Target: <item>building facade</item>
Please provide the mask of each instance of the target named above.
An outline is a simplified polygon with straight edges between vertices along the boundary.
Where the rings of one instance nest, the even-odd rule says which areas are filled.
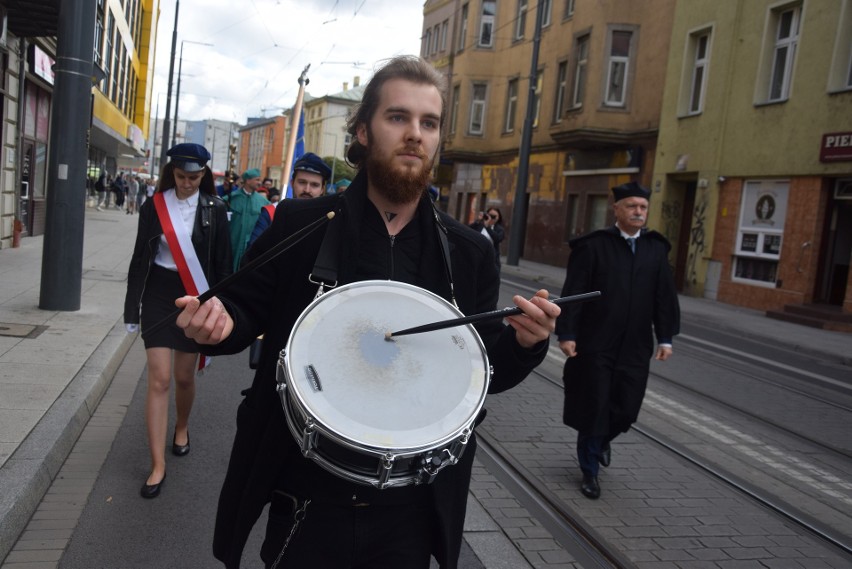
[[[342,91],[320,97],[306,98],[303,106],[305,121],[304,143],[306,152],[312,152],[325,159],[331,158],[332,174],[332,181],[337,170],[337,164],[345,161],[345,154],[351,140],[351,136],[346,130],[346,123],[351,111],[359,104],[362,98],[365,86],[360,84],[360,77],[356,76],[353,80],[353,85],[351,89],[345,82]]]
[[[272,178],[275,187],[282,187],[282,173],[284,165],[283,157],[286,144],[285,136],[286,132],[287,117],[279,115],[271,118],[249,119],[247,125],[239,129],[238,165],[237,174],[256,168],[260,171],[262,178]]]
[[[507,226],[507,234],[521,240],[524,259],[564,266],[569,252],[568,239],[612,222],[609,188],[629,180],[651,183],[675,0],[594,2],[590,0],[529,2],[525,0],[458,0],[451,4],[427,2],[423,13],[430,18],[423,37],[422,53],[446,67],[449,79],[448,110],[438,176],[449,213],[464,222],[471,222],[478,211],[499,206],[505,220],[511,221],[516,195],[522,131],[530,108],[531,130],[528,183],[523,198],[527,211],[524,227]],[[537,18],[542,18],[536,70],[531,74]],[[445,42],[452,51],[445,56],[441,49]],[[508,236],[502,248],[507,251]]]
[[[653,180],[652,217],[660,220],[660,228],[674,245],[674,261],[679,288],[686,293],[771,312],[816,304],[845,313],[852,313],[852,281],[849,262],[852,255],[852,0],[799,1],[745,0],[722,2],[698,0],[677,3]]]
[[[0,143],[3,155],[0,179],[0,247],[13,246],[21,237],[44,234],[48,185],[47,166],[51,151],[49,146],[54,82],[53,66],[56,56],[56,37],[59,22],[58,3],[52,0],[34,0],[27,2],[7,2],[0,0],[0,62],[3,126]],[[102,171],[112,173],[144,161],[156,32],[159,0],[98,0],[96,10],[92,99],[93,105],[89,143],[87,180],[80,180],[81,184],[91,183]]]

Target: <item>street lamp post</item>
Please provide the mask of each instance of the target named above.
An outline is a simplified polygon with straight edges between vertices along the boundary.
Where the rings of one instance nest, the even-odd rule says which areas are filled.
[[[185,43],[212,47],[215,44],[188,40],[181,40],[178,76],[175,103],[175,109],[174,122],[172,136],[173,141],[176,141],[176,135],[178,120],[178,112],[181,84],[182,60],[183,47]]]
[[[336,155],[338,144],[338,137],[336,133],[332,133],[324,132],[323,134],[326,136],[330,136],[334,137],[334,145],[332,155],[333,161],[330,180],[329,179],[329,183],[333,185],[334,181],[334,175],[336,167]]]

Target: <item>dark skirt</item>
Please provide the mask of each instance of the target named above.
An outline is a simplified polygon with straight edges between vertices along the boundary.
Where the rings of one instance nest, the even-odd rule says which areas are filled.
[[[187,294],[177,271],[168,270],[156,264],[152,263],[143,294],[141,310],[141,330],[145,348],[164,347],[184,352],[193,353],[198,352],[197,344],[185,336],[183,330],[176,325],[174,320],[149,334],[146,330],[170,315],[176,309],[174,301],[178,298]]]

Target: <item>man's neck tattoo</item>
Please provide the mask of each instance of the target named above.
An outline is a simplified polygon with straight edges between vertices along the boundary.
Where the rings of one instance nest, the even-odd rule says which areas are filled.
[[[388,222],[392,221],[397,215],[397,213],[391,212],[387,212],[386,210],[385,215],[385,216]]]

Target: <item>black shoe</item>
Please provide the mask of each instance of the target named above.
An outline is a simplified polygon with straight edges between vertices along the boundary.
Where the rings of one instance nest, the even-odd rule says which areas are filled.
[[[148,499],[152,499],[157,497],[160,493],[161,488],[165,480],[165,472],[160,482],[152,485],[144,484],[140,490],[140,494],[143,498]]]
[[[585,474],[584,473],[581,488],[582,494],[588,498],[593,499],[598,499],[601,492],[597,477]]]
[[[604,467],[610,466],[611,462],[611,448],[608,442],[602,449],[599,459],[599,463]]]
[[[176,434],[173,438],[172,453],[176,456],[181,457],[187,455],[190,451],[190,441],[188,431],[187,432],[187,443],[184,445],[179,445],[175,442],[176,438]]]

